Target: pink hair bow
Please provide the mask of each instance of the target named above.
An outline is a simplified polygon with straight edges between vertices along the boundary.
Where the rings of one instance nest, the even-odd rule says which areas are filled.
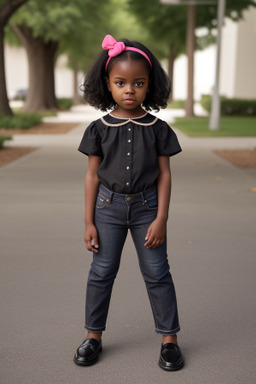
[[[111,58],[117,56],[123,52],[123,51],[127,51],[127,50],[136,52],[142,55],[146,58],[149,63],[151,68],[152,68],[152,64],[150,59],[148,55],[143,51],[137,48],[133,47],[128,47],[122,42],[118,42],[110,35],[106,35],[102,43],[102,47],[104,50],[108,50],[108,59],[106,63],[105,69],[107,72],[107,69],[109,62]]]
[[[102,47],[104,50],[108,50],[108,55],[109,57],[113,57],[117,56],[122,53],[125,49],[126,48],[124,43],[122,42],[118,42],[110,35],[106,35],[102,43]]]

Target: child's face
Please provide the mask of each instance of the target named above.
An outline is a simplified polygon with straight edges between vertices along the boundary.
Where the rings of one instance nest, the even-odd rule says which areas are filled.
[[[133,60],[129,58],[128,60],[114,62],[108,77],[106,80],[108,88],[111,93],[113,98],[117,104],[115,111],[115,114],[120,117],[132,117],[140,116],[144,111],[141,106],[146,97],[149,86],[149,74],[147,69],[143,60]]]

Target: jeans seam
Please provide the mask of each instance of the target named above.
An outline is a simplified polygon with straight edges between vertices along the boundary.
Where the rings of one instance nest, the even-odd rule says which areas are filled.
[[[151,298],[150,292],[149,291],[147,287],[147,289],[148,295],[152,309],[152,311],[154,319],[156,330],[157,328],[157,323],[155,313],[155,308],[153,302]]]

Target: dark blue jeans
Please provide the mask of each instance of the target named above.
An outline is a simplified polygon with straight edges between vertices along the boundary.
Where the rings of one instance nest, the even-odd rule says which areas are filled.
[[[133,195],[126,195],[113,193],[101,184],[97,199],[95,213],[95,223],[99,238],[99,253],[94,253],[88,278],[86,300],[86,319],[85,328],[91,332],[101,332],[105,330],[113,284],[119,268],[121,255],[128,229],[130,229],[137,253],[141,272],[145,282],[154,318],[156,332],[165,335],[175,335],[179,330],[178,312],[174,284],[169,269],[166,247],[166,241],[160,247],[149,249],[144,247],[146,233],[149,226],[156,217],[157,213],[157,193],[155,187],[141,193]]]

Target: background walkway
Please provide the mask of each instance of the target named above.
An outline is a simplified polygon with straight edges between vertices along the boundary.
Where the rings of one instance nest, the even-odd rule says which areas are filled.
[[[256,194],[251,192],[251,188],[256,187],[256,173],[237,168],[213,154],[210,149],[222,147],[248,148],[256,146],[255,139],[189,139],[178,133],[184,151],[171,160],[173,175],[173,190],[168,229],[168,248],[171,267],[177,290],[182,331],[178,337],[186,360],[186,367],[180,372],[171,373],[162,371],[157,364],[160,348],[160,337],[154,334],[154,325],[143,281],[139,272],[133,244],[129,236],[125,246],[120,271],[115,284],[108,322],[108,328],[103,340],[103,351],[99,364],[89,368],[77,367],[72,361],[75,350],[84,337],[84,296],[86,279],[91,259],[83,244],[83,188],[87,159],[76,150],[86,126],[95,116],[93,110],[83,110],[72,115],[79,127],[64,136],[32,136],[30,144],[35,140],[40,149],[0,169],[0,191],[1,283],[0,287],[1,303],[1,384],[50,384],[76,384],[80,383],[103,384],[150,384],[172,382],[178,384],[255,383],[256,377],[255,359],[256,332],[255,296],[256,290],[255,267],[256,238],[255,234]],[[20,143],[29,136],[15,137],[13,144]]]

